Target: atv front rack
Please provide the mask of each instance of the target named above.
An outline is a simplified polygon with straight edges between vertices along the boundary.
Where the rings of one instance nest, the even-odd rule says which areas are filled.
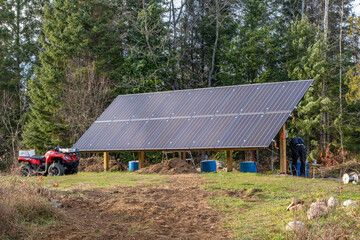
[[[79,149],[71,148],[59,148],[59,152],[64,153],[79,153]]]

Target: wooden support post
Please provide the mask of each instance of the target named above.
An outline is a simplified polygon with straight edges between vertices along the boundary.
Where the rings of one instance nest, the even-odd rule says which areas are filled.
[[[186,152],[181,152],[181,159],[185,161],[186,161]]]
[[[282,174],[286,174],[287,170],[286,168],[287,164],[286,147],[286,123],[285,123],[280,131],[280,173]]]
[[[138,162],[139,160],[139,169],[143,168],[144,166],[144,156],[145,152],[140,152],[137,154],[139,154],[138,158],[139,156]]]
[[[104,171],[108,171],[109,169],[109,152],[104,152]]]
[[[233,168],[233,158],[232,151],[226,151],[227,163],[227,172],[232,172]]]

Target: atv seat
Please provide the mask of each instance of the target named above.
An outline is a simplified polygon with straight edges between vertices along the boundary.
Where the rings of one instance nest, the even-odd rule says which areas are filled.
[[[33,159],[40,160],[41,160],[45,157],[43,156],[38,155],[34,155],[30,157]]]

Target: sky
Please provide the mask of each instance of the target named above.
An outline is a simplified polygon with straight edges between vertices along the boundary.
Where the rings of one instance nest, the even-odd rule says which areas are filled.
[[[353,3],[353,7],[354,11],[357,16],[360,16],[360,0],[355,0]]]

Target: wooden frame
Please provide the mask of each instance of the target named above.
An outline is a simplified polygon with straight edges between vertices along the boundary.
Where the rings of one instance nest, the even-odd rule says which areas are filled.
[[[233,156],[232,151],[228,151],[230,150],[226,151],[227,165],[227,172],[232,172],[233,170]]]
[[[287,172],[287,164],[286,147],[286,122],[282,127],[280,131],[280,173],[282,174],[286,174]]]
[[[144,158],[145,152],[142,151],[138,153],[139,169],[143,168],[144,166]]]
[[[109,152],[104,152],[104,171],[108,171],[109,169]]]
[[[266,149],[264,148],[234,148],[232,149],[191,149],[191,151],[205,151],[209,150],[218,151],[226,151],[227,163],[227,167],[228,165],[227,171],[230,172],[233,170],[232,166],[233,160],[233,156],[232,151],[236,150],[240,151],[251,150],[257,150]],[[103,151],[81,151],[79,152],[86,153],[99,153],[103,152],[104,153],[104,171],[108,171],[109,169],[109,153],[112,152],[135,152],[133,151],[110,150],[105,152]],[[138,153],[139,169],[143,168],[144,166],[144,161],[145,151],[139,151]],[[186,160],[186,152],[182,149],[176,151],[180,152],[180,158],[184,160]],[[165,151],[163,150],[148,150],[151,151]],[[285,152],[286,150],[286,142],[285,144]],[[285,160],[286,158],[286,151],[285,153]],[[172,150],[175,152],[176,150]]]
[[[181,154],[181,159],[185,161],[186,161],[186,152],[181,152],[180,156]]]

